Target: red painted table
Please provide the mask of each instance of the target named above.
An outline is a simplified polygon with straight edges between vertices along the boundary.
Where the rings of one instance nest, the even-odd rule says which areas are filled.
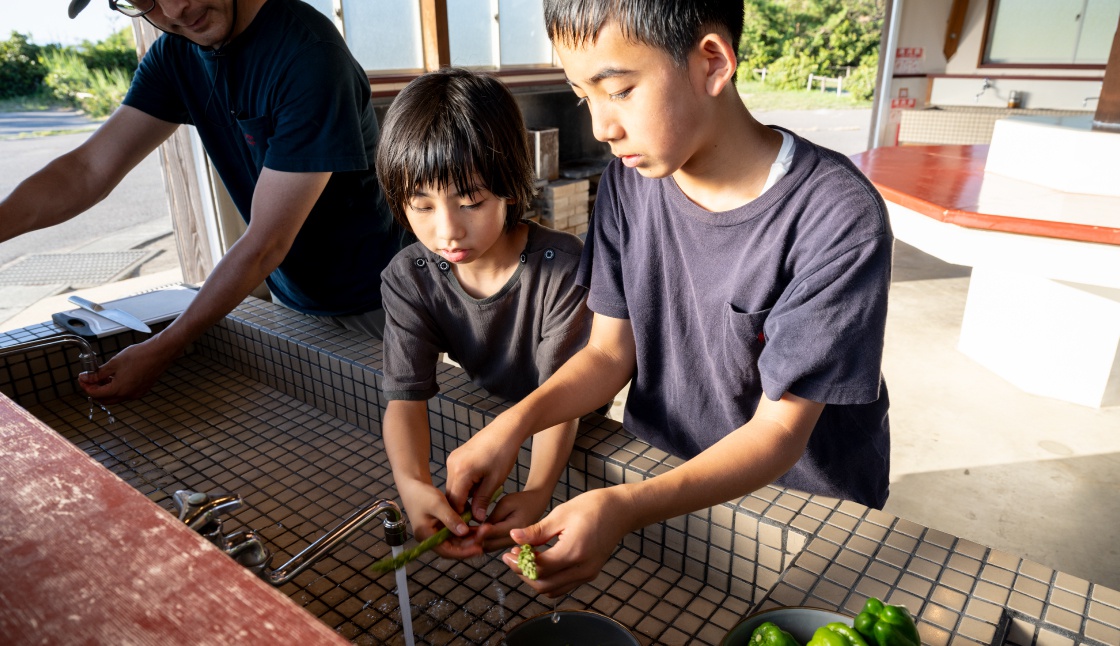
[[[334,631],[248,571],[6,397],[0,393],[0,535],[0,642],[7,644],[133,644],[144,645],[257,644],[347,644]]]
[[[886,199],[896,238],[948,262],[973,267],[959,350],[1027,392],[1097,407],[1120,403],[1120,197],[1068,193],[984,171],[989,145],[965,146],[910,146],[877,148],[851,157]]]

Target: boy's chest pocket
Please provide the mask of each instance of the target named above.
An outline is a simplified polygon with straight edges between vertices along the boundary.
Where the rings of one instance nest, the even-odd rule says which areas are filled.
[[[722,352],[720,356],[727,374],[745,383],[749,383],[758,380],[758,361],[766,342],[764,331],[764,324],[771,310],[767,309],[755,312],[744,312],[729,303],[724,304],[724,333],[720,348]]]
[[[272,133],[271,121],[268,116],[243,119],[238,119],[237,123],[244,143],[253,161],[258,169],[263,167],[265,156],[267,152],[269,139]]]

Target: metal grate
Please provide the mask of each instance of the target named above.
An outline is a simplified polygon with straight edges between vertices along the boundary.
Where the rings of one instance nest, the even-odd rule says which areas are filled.
[[[19,286],[61,284],[74,288],[99,286],[122,278],[156,254],[154,250],[127,250],[110,252],[39,254],[29,254],[0,270],[0,286]]]

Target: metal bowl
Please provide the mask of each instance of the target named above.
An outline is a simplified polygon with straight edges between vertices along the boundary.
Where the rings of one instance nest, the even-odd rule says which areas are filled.
[[[734,627],[721,641],[720,646],[748,646],[753,631],[764,622],[770,621],[792,635],[798,642],[803,644],[810,641],[816,629],[830,622],[840,622],[851,626],[854,620],[852,616],[817,608],[805,607],[784,607],[765,611],[749,616]]]
[[[528,619],[510,629],[506,636],[506,645],[511,646],[568,646],[574,644],[594,644],[598,646],[640,646],[640,642],[629,630],[613,619],[591,611],[579,610],[559,610],[543,613]]]

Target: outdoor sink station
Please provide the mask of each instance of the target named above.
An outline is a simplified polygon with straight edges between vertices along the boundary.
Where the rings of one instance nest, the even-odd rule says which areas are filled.
[[[313,643],[405,644],[396,577],[372,573],[368,566],[391,552],[380,523],[372,523],[289,582],[274,588],[179,520],[175,491],[240,494],[244,504],[225,515],[223,532],[254,531],[282,564],[371,500],[396,498],[380,435],[379,344],[269,303],[250,298],[196,343],[142,400],[109,407],[114,423],[75,388],[79,351],[63,344],[0,357],[0,527],[0,633],[6,643],[272,644]],[[537,597],[493,555],[468,562],[443,561],[429,552],[407,567],[408,612],[417,644],[501,644],[507,631],[529,618],[558,609],[590,609],[620,622],[644,644],[718,644],[739,621],[755,611],[784,606],[811,606],[855,616],[869,596],[910,608],[925,644],[1120,644],[1120,592],[860,505],[769,487],[745,498],[654,525],[628,536],[597,580],[556,601]],[[585,417],[570,464],[556,491],[557,502],[592,487],[656,476],[679,462],[626,434],[617,422],[592,414]],[[448,364],[441,375],[442,392],[431,404],[433,464],[506,405],[475,389],[457,368]],[[65,333],[51,322],[0,335],[0,350]],[[102,361],[141,336],[128,332],[90,340]],[[513,490],[528,471],[527,450],[505,489]]]

